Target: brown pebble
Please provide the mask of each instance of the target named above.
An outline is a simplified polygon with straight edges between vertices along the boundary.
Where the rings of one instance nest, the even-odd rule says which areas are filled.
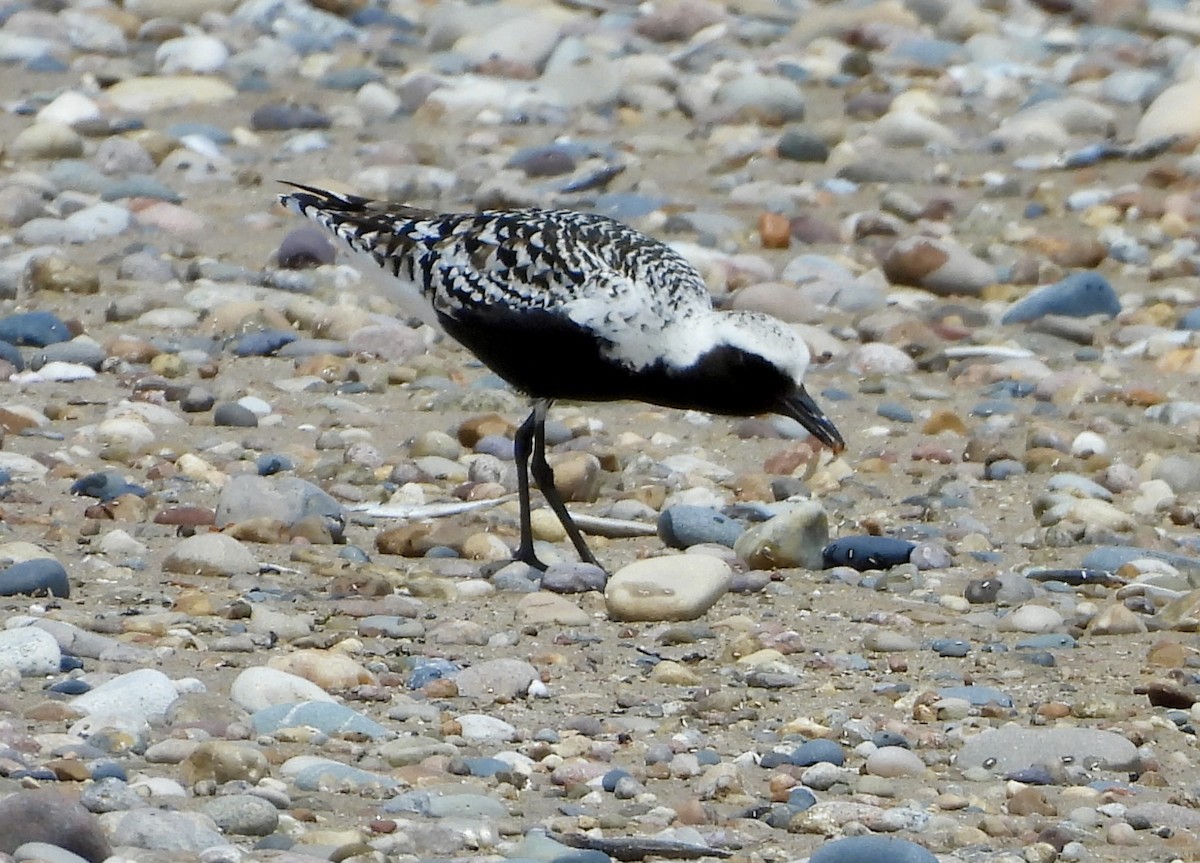
[[[1017,816],[1031,815],[1035,814],[1039,815],[1052,816],[1057,814],[1057,809],[1044,795],[1041,790],[1031,787],[1027,787],[1019,790],[1007,801],[1007,809],[1009,814]]]
[[[949,255],[931,242],[918,240],[902,245],[897,245],[885,259],[883,265],[884,272],[891,284],[921,286],[929,275],[944,266],[949,259]]]
[[[1048,719],[1059,719],[1067,717],[1071,714],[1071,708],[1069,704],[1059,701],[1054,701],[1039,705],[1035,713],[1040,717]]]
[[[330,383],[340,382],[347,379],[350,370],[353,366],[353,362],[347,358],[335,356],[331,354],[315,354],[296,361],[295,370],[296,375],[300,377],[313,376]]]
[[[50,723],[58,722],[67,723],[73,722],[81,716],[81,712],[64,701],[47,700],[36,703],[22,713],[22,718]]]
[[[803,465],[807,465],[813,458],[815,453],[812,447],[806,442],[796,442],[791,444],[785,449],[768,457],[764,462],[763,469],[767,474],[776,475],[791,475]]]
[[[962,435],[967,435],[967,428],[961,417],[954,410],[939,410],[932,414],[922,427],[922,433],[928,435],[936,435],[947,431]]]
[[[758,218],[758,230],[762,247],[768,249],[785,249],[789,247],[791,238],[790,229],[790,222],[787,216],[773,212],[762,212]]]
[[[42,766],[53,772],[59,781],[85,782],[91,778],[91,772],[87,766],[77,758],[58,758],[47,762]]]
[[[1189,709],[1197,700],[1195,696],[1178,685],[1170,681],[1158,680],[1143,686],[1134,687],[1134,694],[1145,694],[1152,706],[1170,709]]]
[[[457,439],[462,446],[472,449],[482,438],[494,435],[511,436],[515,429],[512,422],[498,414],[492,413],[469,418],[461,423],[456,432]]]
[[[689,825],[704,825],[716,823],[716,819],[699,800],[689,799],[675,806],[676,819],[678,823]]]
[[[458,694],[457,684],[452,680],[443,678],[439,678],[429,682],[420,690],[426,698],[435,699],[456,698]]]
[[[284,544],[289,540],[291,535],[287,526],[279,520],[264,516],[245,520],[228,526],[223,531],[239,541],[269,544]]]
[[[155,514],[153,521],[157,524],[194,527],[211,525],[215,524],[215,511],[210,508],[198,506],[179,506],[165,508]]]
[[[920,442],[912,449],[911,456],[912,461],[927,461],[939,464],[951,464],[955,462],[955,457],[949,449],[932,442]]]
[[[1152,666],[1174,668],[1182,668],[1191,651],[1178,642],[1165,640],[1157,642],[1148,650],[1147,663]]]

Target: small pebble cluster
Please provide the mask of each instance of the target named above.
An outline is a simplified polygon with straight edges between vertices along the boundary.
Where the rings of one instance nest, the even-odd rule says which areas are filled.
[[[475,4],[405,0],[103,0],[85,3],[0,3],[0,142],[0,861],[526,861],[733,860],[739,863],[1023,863],[1200,859],[1198,628],[1200,624],[1200,282],[1200,18],[1183,0],[918,0],[850,3],[564,0]],[[849,442],[836,457],[780,417],[732,420],[630,404],[557,406],[546,428],[558,485],[609,571],[578,563],[549,509],[532,514],[544,573],[510,560],[517,532],[512,436],[526,401],[430,325],[428,311],[275,206],[276,179],[315,181],[439,210],[556,205],[610,214],[670,244],[699,269],[722,308],[768,311],[798,328],[817,358],[807,383]]]

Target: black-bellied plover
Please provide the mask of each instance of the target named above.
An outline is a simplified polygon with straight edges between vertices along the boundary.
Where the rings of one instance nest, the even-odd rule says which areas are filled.
[[[562,501],[545,455],[545,422],[549,406],[557,399],[580,401],[637,400],[663,406],[742,416],[773,412],[793,418],[835,453],[845,448],[841,434],[810,397],[802,381],[811,357],[806,344],[791,328],[774,318],[753,312],[716,310],[701,276],[682,256],[663,244],[619,222],[600,215],[564,210],[497,210],[446,214],[289,183],[298,190],[279,196],[284,206],[321,224],[392,275],[417,287],[446,331],[507,382],[533,399],[533,410],[514,435],[520,511],[520,543],[514,558],[544,570],[535,553],[530,520],[530,472],[583,561],[599,565]]]

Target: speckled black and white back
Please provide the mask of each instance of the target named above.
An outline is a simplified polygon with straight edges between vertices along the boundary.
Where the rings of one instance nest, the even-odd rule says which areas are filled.
[[[445,214],[300,186],[279,198],[286,207],[327,227],[353,250],[366,255],[391,275],[415,284],[440,317],[477,319],[491,309],[505,313],[535,310],[556,315],[596,334],[627,367],[638,368],[661,358],[672,347],[660,338],[691,318],[712,314],[711,296],[697,271],[674,250],[623,224],[600,215],[563,210],[511,210]]]

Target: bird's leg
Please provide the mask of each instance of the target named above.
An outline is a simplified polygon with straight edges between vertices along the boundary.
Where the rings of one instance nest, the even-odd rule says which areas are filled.
[[[536,407],[514,434],[514,457],[517,467],[520,531],[520,545],[513,558],[539,570],[546,570],[546,565],[539,560],[534,552],[531,522],[531,508],[529,478],[529,461],[537,423],[538,411]]]
[[[545,497],[547,502],[566,531],[582,561],[602,568],[600,564],[587,545],[579,529],[571,517],[555,485],[553,471],[545,457],[545,420],[549,402],[540,400],[535,405],[531,418],[534,422],[533,433],[532,476]]]

